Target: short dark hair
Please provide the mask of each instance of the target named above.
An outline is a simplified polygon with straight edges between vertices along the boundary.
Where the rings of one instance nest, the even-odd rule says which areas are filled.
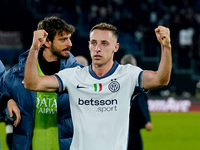
[[[116,27],[110,24],[106,23],[102,23],[95,25],[90,31],[90,33],[95,30],[97,29],[102,30],[107,30],[112,31],[113,35],[118,39],[119,33]]]
[[[75,32],[75,29],[73,25],[68,24],[62,19],[55,16],[51,16],[53,17],[46,17],[38,23],[37,31],[38,30],[44,29],[48,34],[48,35],[47,39],[53,42],[54,38],[58,32],[59,35],[62,35],[64,31],[65,32],[68,34],[72,34],[71,35]]]

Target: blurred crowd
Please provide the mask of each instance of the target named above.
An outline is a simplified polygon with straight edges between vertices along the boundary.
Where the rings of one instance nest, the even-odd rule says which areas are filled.
[[[33,23],[28,23],[37,20],[42,19],[46,16],[54,15],[62,18],[67,22],[74,25],[78,34],[83,37],[83,36],[88,37],[88,34],[91,27],[100,22],[105,22],[113,24],[118,28],[121,35],[119,38],[120,47],[124,49],[124,53],[131,53],[135,55],[139,53],[150,58],[160,57],[160,50],[155,51],[155,47],[160,47],[155,36],[154,29],[159,25],[163,25],[170,28],[173,51],[173,68],[176,68],[180,70],[193,70],[195,74],[200,76],[200,9],[200,0],[141,0],[137,1],[131,0],[97,0],[93,1],[89,0],[75,0],[71,1],[61,0],[6,0],[0,3],[8,4],[10,8],[13,4],[12,10],[16,8],[26,10],[26,13],[19,14],[27,24],[22,23],[19,27],[22,26],[24,39],[23,39],[25,47],[29,48],[31,42],[26,42],[33,37],[30,35],[25,36],[27,33],[28,29],[32,31],[36,28]],[[3,24],[5,28],[17,27],[17,25],[14,26],[10,20],[10,27],[8,24],[9,20],[5,21],[0,21],[0,31]],[[29,13],[33,18],[28,17]],[[0,18],[3,18],[5,14],[3,14]],[[7,12],[12,14],[12,12]]]
[[[143,48],[145,56],[155,56],[159,54],[155,50],[155,46],[159,46],[155,38],[154,29],[159,25],[163,25],[169,27],[171,31],[171,35],[174,57],[178,68],[183,69],[189,69],[191,66],[191,59],[195,59],[195,66],[198,67],[200,55],[200,39],[199,35],[200,29],[200,0],[142,0],[138,1],[128,0],[94,0],[96,1],[86,0],[82,1],[78,0],[69,1],[63,0],[10,0],[10,2],[20,3],[21,7],[31,10],[32,13],[39,15],[55,15],[61,17],[70,23],[76,26],[80,33],[81,34],[88,33],[90,28],[94,25],[100,22],[107,22],[113,24],[125,35],[119,39],[122,45],[125,44],[133,53],[142,49]]]

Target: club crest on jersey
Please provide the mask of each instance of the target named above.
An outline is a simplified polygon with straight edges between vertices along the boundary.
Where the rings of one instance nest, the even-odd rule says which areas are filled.
[[[94,84],[94,91],[96,92],[100,92],[102,89],[102,84],[100,83],[96,83],[98,84]]]
[[[117,79],[111,79],[111,83],[108,85],[108,89],[112,92],[117,92],[120,88],[120,84],[115,80]]]

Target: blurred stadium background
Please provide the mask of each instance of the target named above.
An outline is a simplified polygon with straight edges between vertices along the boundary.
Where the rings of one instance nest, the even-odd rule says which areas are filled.
[[[170,28],[172,45],[173,67],[170,84],[167,87],[150,91],[149,96],[149,108],[152,113],[152,117],[155,128],[149,135],[144,133],[145,143],[149,141],[145,137],[152,139],[151,135],[155,134],[157,125],[156,113],[163,112],[160,119],[165,120],[166,114],[178,114],[184,112],[183,114],[195,112],[197,120],[193,122],[187,121],[190,117],[184,119],[179,126],[181,130],[182,125],[188,122],[192,129],[194,124],[199,124],[198,119],[200,116],[200,102],[200,18],[200,0],[141,0],[137,1],[133,0],[83,0],[85,1],[77,0],[70,1],[64,0],[4,0],[0,2],[0,58],[8,69],[18,62],[18,56],[23,52],[30,48],[32,42],[33,32],[37,27],[38,22],[47,16],[57,16],[63,19],[68,23],[76,26],[76,32],[72,37],[73,47],[71,52],[76,56],[81,55],[85,56],[91,64],[88,48],[89,32],[92,26],[100,22],[105,22],[113,24],[119,29],[120,34],[119,39],[120,47],[119,51],[115,54],[115,59],[119,62],[123,55],[129,53],[133,54],[137,58],[138,66],[145,70],[149,69],[156,70],[160,60],[160,46],[155,36],[154,29],[159,25],[163,25]],[[2,122],[0,127],[1,145],[4,145],[4,130]],[[178,150],[178,148],[170,147],[171,150]],[[199,135],[192,135],[199,138]],[[145,150],[150,150],[150,148],[145,148]],[[162,138],[158,140],[161,143]],[[200,127],[197,126],[198,132]],[[199,141],[198,148],[200,147]]]

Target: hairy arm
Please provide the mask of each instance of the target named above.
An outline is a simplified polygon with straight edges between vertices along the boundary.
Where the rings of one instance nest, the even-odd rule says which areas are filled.
[[[54,76],[39,76],[38,71],[37,65],[37,61],[39,49],[46,41],[46,38],[48,34],[46,31],[42,30],[36,30],[38,31],[34,31],[33,41],[31,46],[29,54],[26,62],[25,69],[24,85],[26,89],[34,91],[53,92],[57,90],[59,86],[59,84],[57,80]]]
[[[143,88],[148,90],[157,88],[162,87],[168,85],[170,78],[172,67],[172,62],[171,49],[170,36],[170,32],[168,28],[161,26],[160,26],[154,30],[158,41],[160,42],[161,46],[161,58],[159,66],[157,71],[145,71],[143,74],[142,82],[143,84]]]

